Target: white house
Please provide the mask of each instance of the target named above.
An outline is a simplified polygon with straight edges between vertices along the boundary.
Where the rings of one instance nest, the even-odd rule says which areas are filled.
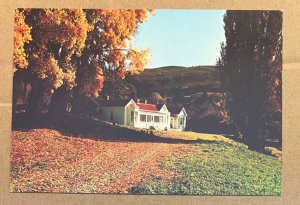
[[[132,100],[109,100],[101,102],[99,111],[101,120],[106,121],[112,122],[117,124],[130,126],[140,128],[152,129],[167,130],[171,128],[171,115],[172,113],[167,109],[166,105],[158,106],[151,104],[136,102]],[[184,113],[179,116],[180,118],[184,118],[184,125],[177,126],[173,125],[174,129],[178,129],[183,130],[185,129],[186,117],[186,113],[184,109]],[[172,118],[177,119],[176,117],[172,117]]]
[[[185,107],[176,107],[178,108],[174,108],[170,109],[171,113],[170,126],[171,129],[174,129],[185,130],[186,126],[186,122],[187,114],[185,109],[183,108]]]

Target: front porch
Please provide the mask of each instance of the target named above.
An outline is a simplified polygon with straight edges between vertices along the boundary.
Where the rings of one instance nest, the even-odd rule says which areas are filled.
[[[139,128],[152,129],[166,130],[170,129],[170,115],[166,113],[166,114],[158,112],[150,112],[133,109],[128,108],[126,111],[126,125]]]
[[[185,129],[186,119],[185,117],[172,117],[171,115],[170,124],[170,129],[180,130],[184,130]]]

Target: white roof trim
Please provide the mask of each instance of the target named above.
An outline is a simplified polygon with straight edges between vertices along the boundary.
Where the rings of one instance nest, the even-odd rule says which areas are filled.
[[[185,118],[186,116],[187,118],[187,114],[184,108],[182,108],[180,112],[177,114],[171,114],[172,117],[177,118],[181,115],[181,112]]]
[[[130,103],[133,103],[135,107],[138,107],[134,100],[132,99],[125,105],[125,109]]]
[[[184,115],[187,116],[187,114],[185,108],[183,107],[181,111],[181,113],[182,111]]]
[[[164,107],[166,110],[165,114],[166,113],[169,113],[169,111],[166,105],[167,104],[164,104],[159,111],[161,112]]]

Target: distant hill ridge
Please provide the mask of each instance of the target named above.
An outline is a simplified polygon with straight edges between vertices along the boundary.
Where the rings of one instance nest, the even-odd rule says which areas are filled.
[[[157,68],[145,69],[140,75],[130,76],[126,78],[127,82],[133,85],[137,88],[137,92],[139,97],[146,97],[150,95],[150,93],[155,91],[159,92],[163,95],[171,96],[182,95],[191,95],[195,93],[201,92],[212,91],[216,91],[220,90],[220,73],[219,69],[215,66],[195,66],[191,67],[175,66],[166,66]]]

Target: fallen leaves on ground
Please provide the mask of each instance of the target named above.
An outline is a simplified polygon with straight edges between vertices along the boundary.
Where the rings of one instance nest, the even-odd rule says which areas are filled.
[[[193,147],[188,144],[180,143],[135,142],[133,141],[113,141],[97,139],[92,139],[78,136],[66,135],[55,130],[45,129],[35,129],[26,131],[12,131],[11,161],[11,179],[10,190],[13,192],[54,192],[77,193],[127,193],[129,188],[147,179],[162,177],[166,179],[174,177],[176,173],[161,169],[158,162],[161,157],[169,156],[176,152],[180,152],[185,153]]]

